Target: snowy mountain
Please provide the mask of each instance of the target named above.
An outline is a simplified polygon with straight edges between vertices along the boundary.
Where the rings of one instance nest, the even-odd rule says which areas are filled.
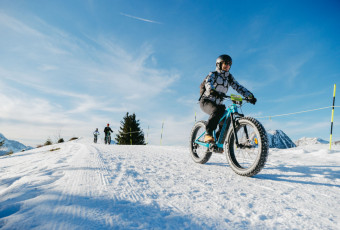
[[[304,137],[294,142],[297,146],[302,146],[316,144],[328,144],[329,142],[324,140],[320,138],[310,138]]]
[[[272,148],[276,148],[283,149],[296,147],[296,146],[292,140],[281,130],[268,130],[267,133],[269,143],[269,147]]]
[[[14,153],[19,152],[23,150],[28,150],[33,149],[33,148],[29,146],[25,146],[25,145],[17,141],[12,140],[8,140],[4,135],[0,133],[0,142],[4,141],[4,143],[0,148],[0,156],[4,155],[12,151]]]
[[[206,165],[195,164],[190,158],[188,147],[111,145],[93,144],[91,139],[80,139],[75,141],[57,144],[1,157],[0,162],[0,229],[177,229],[304,229],[340,229],[340,179],[339,175],[340,155],[340,146],[334,146],[333,150],[328,150],[328,145],[316,145],[285,149],[271,149],[266,166],[259,174],[252,178],[238,176],[230,168],[224,154],[214,154]]]

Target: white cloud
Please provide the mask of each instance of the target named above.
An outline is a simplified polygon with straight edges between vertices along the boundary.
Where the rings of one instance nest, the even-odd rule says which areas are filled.
[[[1,25],[19,34],[22,34],[26,36],[43,37],[43,34],[27,25],[19,20],[16,19],[4,13],[0,12],[0,25]]]
[[[33,18],[31,22],[24,22],[0,12],[0,28],[5,26],[10,33],[3,33],[1,40],[9,40],[13,46],[5,46],[0,43],[0,47],[4,52],[0,53],[0,59],[5,60],[15,59],[18,63],[6,65],[0,62],[0,102],[0,116],[1,132],[13,134],[12,130],[19,130],[18,126],[24,127],[17,135],[32,143],[32,137],[38,138],[39,135],[32,135],[31,128],[38,127],[45,137],[54,130],[62,128],[65,135],[86,135],[94,127],[101,127],[102,123],[108,122],[119,127],[119,122],[123,113],[138,110],[146,114],[153,112],[144,110],[145,103],[152,104],[151,101],[169,91],[169,87],[180,78],[178,73],[156,67],[157,62],[151,45],[147,44],[142,45],[139,50],[130,51],[126,49],[115,40],[104,35],[95,37],[87,36],[90,43],[56,28],[37,18]],[[16,47],[14,53],[12,47]]]
[[[7,120],[12,122],[27,123],[32,123],[44,125],[63,125],[69,123],[71,120],[64,115],[59,109],[61,107],[58,105],[53,105],[47,100],[40,98],[30,98],[24,95],[18,96],[7,96],[3,94],[0,94],[0,99],[1,103],[0,108],[0,116],[1,120],[5,121]]]
[[[59,68],[53,65],[47,65],[45,64],[41,66],[40,65],[39,70],[46,71],[51,71],[56,70]]]

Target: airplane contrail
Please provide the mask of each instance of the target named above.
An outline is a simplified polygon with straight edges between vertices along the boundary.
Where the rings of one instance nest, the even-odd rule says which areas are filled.
[[[121,15],[135,19],[147,22],[159,24],[163,24],[162,23],[155,21],[142,18],[126,14],[122,13],[120,13]]]

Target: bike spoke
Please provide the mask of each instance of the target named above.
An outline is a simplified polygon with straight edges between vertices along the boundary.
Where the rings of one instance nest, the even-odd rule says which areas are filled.
[[[252,127],[248,125],[244,125],[238,129],[237,135],[238,137],[239,143],[241,147],[237,148],[236,144],[234,145],[235,153],[235,159],[242,168],[247,168],[251,167],[254,163],[259,153],[258,149],[258,145],[254,141],[257,136]]]

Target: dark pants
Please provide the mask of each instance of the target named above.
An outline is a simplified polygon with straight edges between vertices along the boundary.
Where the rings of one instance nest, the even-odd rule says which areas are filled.
[[[216,129],[220,119],[221,119],[226,109],[225,105],[222,104],[218,105],[215,103],[211,101],[206,99],[202,99],[200,102],[200,108],[206,113],[210,116],[207,123],[206,127],[206,131],[208,135],[212,135],[214,130]]]
[[[105,144],[110,144],[111,142],[111,134],[112,133],[108,132],[106,133],[105,134],[105,141],[104,139]]]

